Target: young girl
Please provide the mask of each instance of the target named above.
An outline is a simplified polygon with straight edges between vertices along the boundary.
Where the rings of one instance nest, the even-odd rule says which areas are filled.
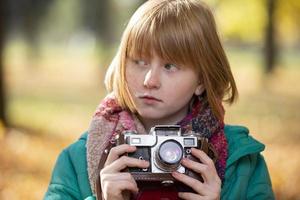
[[[108,200],[139,199],[205,199],[209,200],[222,199],[274,199],[268,171],[264,160],[260,153],[264,149],[264,145],[253,139],[248,133],[248,129],[244,127],[224,125],[224,110],[221,102],[233,103],[237,96],[237,91],[230,67],[218,36],[214,19],[211,11],[204,3],[197,0],[149,0],[136,11],[130,20],[123,34],[118,51],[106,75],[106,86],[110,93],[99,105],[94,115],[88,131],[75,143],[63,151],[58,158],[45,199],[95,199],[97,191],[101,191],[96,198]],[[183,132],[193,131],[202,137],[206,137],[218,156],[216,163],[202,151],[196,148],[192,149],[191,153],[198,160],[191,160],[183,157],[180,164],[203,177],[202,181],[175,171],[171,174],[177,181],[191,188],[193,192],[183,192],[171,187],[163,187],[159,185],[150,190],[139,188],[132,175],[124,170],[129,167],[145,168],[149,166],[149,162],[126,156],[126,153],[134,152],[136,147],[124,144],[109,148],[112,144],[115,137],[122,135],[124,131],[135,131],[140,134],[147,134],[154,125],[180,125]],[[99,162],[104,160],[104,165],[98,170]],[[97,177],[100,181],[97,185]]]

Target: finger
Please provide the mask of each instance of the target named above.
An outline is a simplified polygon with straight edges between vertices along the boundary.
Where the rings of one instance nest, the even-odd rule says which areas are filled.
[[[136,147],[135,146],[131,146],[127,144],[123,144],[112,148],[111,149],[109,153],[106,161],[104,166],[108,165],[110,164],[121,156],[126,153],[134,152],[136,149]]]
[[[118,172],[126,168],[127,167],[132,167],[145,168],[149,167],[149,162],[147,161],[134,158],[126,156],[123,156],[113,162],[109,165],[103,169],[105,173],[111,173]]]
[[[193,199],[194,200],[200,200],[204,199],[204,197],[198,194],[192,193],[183,192],[179,192],[178,195],[178,196],[180,199],[189,200]]]
[[[111,196],[114,196],[115,194],[119,194],[123,191],[128,190],[134,193],[138,193],[138,189],[137,184],[131,181],[125,180],[121,180],[119,181],[110,181],[104,182],[103,187],[103,191],[111,194]]]
[[[112,181],[119,181],[124,180],[125,182],[125,180],[134,182],[136,185],[136,182],[130,173],[126,172],[121,172],[123,173],[109,173],[101,174],[101,182]]]
[[[205,182],[212,182],[218,175],[215,169],[211,169],[216,167],[213,167],[215,166],[210,167],[207,165],[197,162],[194,161],[189,159],[183,158],[181,162],[182,165],[190,169],[199,174],[201,174]]]
[[[208,193],[203,195],[194,193],[182,192],[180,192],[179,191],[178,196],[180,199],[184,199],[191,200],[189,199],[198,200],[206,199],[204,200],[210,199],[217,200],[217,199],[219,200],[220,198],[220,191],[211,191]]]
[[[184,174],[182,174],[176,171],[174,171],[173,173],[172,171],[172,176],[177,180],[192,188],[193,190],[199,194],[201,194],[203,195],[205,191],[204,190],[204,184],[202,183],[198,180],[188,176]]]
[[[107,174],[103,174],[99,177],[101,177],[101,185],[104,185],[108,183],[119,183],[121,181],[126,181],[131,182],[131,184],[135,187],[131,187],[134,188],[138,188],[136,182],[130,173],[123,172],[125,173],[119,173]],[[114,184],[110,184],[113,185],[114,187]],[[136,189],[133,191],[135,192]]]
[[[192,155],[199,159],[202,163],[210,166],[214,166],[214,162],[213,161],[204,151],[194,148],[192,148],[191,150]]]

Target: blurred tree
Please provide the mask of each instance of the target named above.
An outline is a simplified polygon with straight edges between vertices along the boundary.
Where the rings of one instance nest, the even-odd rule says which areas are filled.
[[[0,0],[0,11],[1,15],[0,20],[0,119],[5,126],[9,126],[9,122],[7,116],[7,104],[6,100],[7,96],[6,92],[4,71],[3,55],[5,43],[7,36],[9,36],[8,32],[17,29],[21,29],[25,36],[29,40],[33,47],[37,45],[36,41],[36,34],[38,30],[38,26],[41,21],[43,15],[45,11],[52,1],[28,0],[22,0],[24,1],[16,0]],[[20,24],[22,26],[16,26]]]
[[[278,55],[277,48],[275,42],[275,27],[274,29],[275,23],[275,15],[274,15],[276,7],[277,7],[277,0],[268,0],[266,1],[267,15],[267,23],[265,33],[265,59],[266,67],[265,69],[266,73],[271,73],[274,69],[276,63],[276,59],[277,53]]]
[[[128,2],[126,3],[132,5],[128,7],[122,5],[126,2],[123,2],[107,0],[98,1],[100,0],[87,0],[82,2],[83,16],[82,18],[83,22],[82,22],[85,27],[95,32],[96,36],[104,47],[110,46],[114,44],[118,39],[119,31],[123,32],[123,26],[121,30],[119,30],[119,26],[120,26],[119,22],[123,22],[124,21],[117,18],[126,16],[125,18],[132,16],[127,13],[132,13],[131,10],[134,10],[143,3],[148,0],[137,0]],[[127,15],[121,15],[125,13]],[[122,12],[118,13],[117,11]]]
[[[9,125],[8,124],[8,122],[6,114],[6,94],[4,84],[5,83],[4,78],[4,73],[3,54],[4,47],[5,27],[5,23],[7,20],[7,18],[8,14],[6,9],[7,7],[7,1],[5,0],[1,0],[0,3],[0,14],[1,12],[0,21],[0,119],[5,126]]]
[[[41,23],[43,23],[44,18],[46,15],[50,6],[54,0],[40,1],[42,0],[11,0],[7,1],[7,5],[6,9],[7,9],[9,13],[8,24],[8,30],[18,33],[22,33],[22,35],[29,44],[30,48],[28,52],[31,58],[37,56],[39,52],[39,39],[38,34],[40,29]]]
[[[99,38],[101,43],[106,47],[107,46],[115,39],[115,35],[113,27],[114,23],[112,19],[114,16],[113,8],[110,0],[87,0],[83,2],[82,1],[83,16],[82,20],[85,27],[86,28],[91,30],[95,32],[97,38]]]

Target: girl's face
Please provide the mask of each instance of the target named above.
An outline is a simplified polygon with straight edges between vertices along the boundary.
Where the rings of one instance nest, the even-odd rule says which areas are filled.
[[[126,63],[126,78],[130,93],[136,106],[137,111],[144,124],[151,124],[152,126],[156,124],[174,124],[183,119],[187,113],[190,101],[193,95],[202,93],[202,85],[199,85],[198,74],[192,69],[185,66],[180,66],[173,63],[163,60],[155,54],[149,59],[133,57],[128,57]]]

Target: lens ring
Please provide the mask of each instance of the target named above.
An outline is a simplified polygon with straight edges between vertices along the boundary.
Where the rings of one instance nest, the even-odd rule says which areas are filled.
[[[158,152],[159,160],[165,164],[170,165],[179,164],[183,156],[183,150],[181,145],[175,140],[167,140],[160,145]]]

